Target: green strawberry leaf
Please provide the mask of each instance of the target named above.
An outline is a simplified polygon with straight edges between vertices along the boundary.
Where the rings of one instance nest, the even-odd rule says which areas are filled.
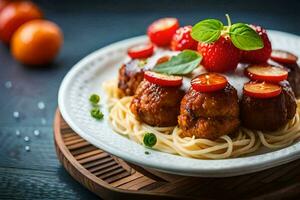
[[[258,33],[249,26],[245,24],[241,23],[236,23],[231,26],[229,30],[229,35],[233,44],[238,48],[242,50],[255,50],[263,48],[264,46],[263,42],[261,38]]]
[[[185,50],[178,54],[179,55],[174,56],[168,61],[155,66],[152,71],[165,74],[172,75],[183,75],[187,74],[191,72],[196,68],[198,67],[202,59],[202,55],[201,55],[195,51],[189,50]]]
[[[192,30],[191,35],[194,40],[204,42],[206,43],[210,43],[215,41],[218,40],[224,27],[222,22],[218,20],[214,19],[205,19],[207,20],[202,20],[192,27]]]

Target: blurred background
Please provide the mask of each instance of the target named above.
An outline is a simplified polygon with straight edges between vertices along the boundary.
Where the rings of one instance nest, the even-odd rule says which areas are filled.
[[[53,0],[48,0],[33,1],[41,10],[45,18],[57,24],[63,33],[64,42],[57,57],[49,64],[44,64],[34,67],[25,66],[12,57],[10,45],[0,43],[0,199],[56,199],[97,199],[94,195],[72,179],[60,164],[56,156],[53,141],[53,120],[55,111],[57,107],[57,94],[59,86],[64,76],[72,66],[85,56],[94,51],[111,43],[127,38],[144,34],[148,25],[156,19],[169,16],[178,18],[181,25],[192,25],[205,18],[217,18],[225,22],[225,13],[229,13],[233,22],[243,22],[257,24],[269,29],[273,29],[300,35],[300,1],[294,0],[277,1],[271,0],[264,1],[260,0],[243,1],[237,0],[187,0],[183,1],[177,0],[161,0],[157,1],[145,0],[91,0],[87,1],[79,0]]]

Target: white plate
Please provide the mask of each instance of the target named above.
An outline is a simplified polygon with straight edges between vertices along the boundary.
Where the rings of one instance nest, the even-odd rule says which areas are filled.
[[[300,142],[276,151],[243,157],[230,159],[216,160],[204,160],[188,158],[152,150],[146,149],[151,153],[146,156],[144,147],[114,132],[110,127],[108,123],[108,112],[104,102],[106,96],[101,86],[103,81],[116,78],[118,69],[125,57],[127,48],[132,45],[140,43],[148,39],[144,36],[140,36],[118,42],[96,51],[83,59],[73,67],[65,77],[60,87],[59,92],[58,101],[60,110],[63,117],[73,130],[85,139],[94,145],[106,151],[127,161],[146,167],[170,173],[192,176],[213,177],[222,177],[240,175],[262,170],[283,164],[299,158],[300,156]],[[277,31],[269,31],[269,35],[274,49],[281,49],[291,51],[299,56],[300,46],[300,37],[290,34]],[[104,120],[98,121],[90,117],[90,104],[88,99],[91,93],[99,93],[102,99],[102,111],[104,111]]]

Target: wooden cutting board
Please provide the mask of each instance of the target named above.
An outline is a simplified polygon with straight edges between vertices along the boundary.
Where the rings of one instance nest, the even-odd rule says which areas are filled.
[[[300,197],[300,160],[296,161],[264,171],[247,175],[224,178],[197,178],[173,175],[148,170],[128,163],[90,144],[74,132],[63,119],[58,109],[54,121],[54,136],[57,155],[61,163],[74,179],[103,199],[162,199],[201,199],[215,199],[219,198],[226,199],[230,198],[233,199],[274,199],[293,198]]]

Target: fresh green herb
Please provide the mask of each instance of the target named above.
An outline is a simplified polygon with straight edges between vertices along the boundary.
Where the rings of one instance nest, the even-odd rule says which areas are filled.
[[[92,94],[89,99],[89,100],[91,103],[93,107],[90,112],[91,116],[96,119],[98,120],[103,119],[104,116],[102,112],[101,112],[98,104],[100,100],[100,96],[96,94]]]
[[[94,108],[93,108],[90,113],[92,114],[90,115],[94,118],[99,120],[103,118],[105,116],[103,114],[98,107]]]
[[[236,23],[231,26],[229,31],[229,35],[233,44],[238,48],[244,50],[255,50],[263,48],[264,46],[263,42],[261,38],[257,33],[255,33],[257,32],[247,25],[242,23]]]
[[[138,67],[142,68],[143,67],[147,64],[147,60],[145,59],[141,59],[143,60],[139,60],[138,65]]]
[[[207,19],[201,21],[195,25],[193,26],[191,34],[192,38],[198,41],[201,41],[206,43],[210,43],[215,41],[218,40],[224,27],[222,22],[218,20],[214,19]]]
[[[92,94],[89,99],[92,104],[98,104],[100,100],[100,99],[99,95],[95,94]]]
[[[252,29],[249,25],[242,23],[237,23],[232,25],[230,18],[227,13],[226,16],[228,22],[228,26],[223,26],[222,22],[218,20],[214,19],[209,19],[201,21],[193,26],[192,30],[191,35],[195,40],[200,41],[206,43],[210,43],[218,40],[220,36],[229,36],[234,46],[242,50],[255,50],[263,48],[263,42],[261,38],[256,31]]]
[[[156,144],[157,140],[156,135],[152,133],[145,133],[144,138],[143,136],[143,141],[144,145],[148,147],[152,147]]]
[[[148,155],[151,153],[147,151],[146,152],[145,150],[145,154]]]
[[[202,56],[198,53],[194,51],[190,50],[185,50],[178,54],[179,55],[174,56],[168,61],[155,66],[153,70],[153,71],[170,75],[183,75],[187,74],[191,72],[196,68],[198,67],[202,59]]]

